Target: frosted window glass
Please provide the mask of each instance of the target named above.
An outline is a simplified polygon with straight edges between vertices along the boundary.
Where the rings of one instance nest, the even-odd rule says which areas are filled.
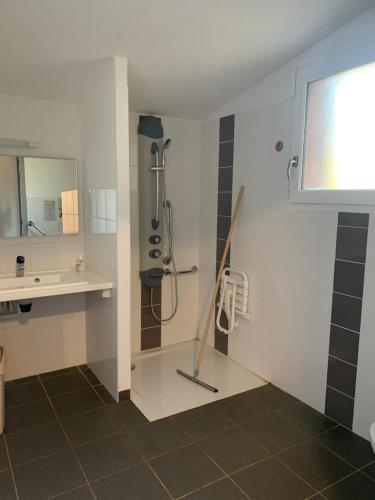
[[[375,149],[374,145],[375,97],[375,62],[346,71],[331,77],[309,83],[307,95],[303,174],[303,189],[355,190],[368,189],[375,189]]]

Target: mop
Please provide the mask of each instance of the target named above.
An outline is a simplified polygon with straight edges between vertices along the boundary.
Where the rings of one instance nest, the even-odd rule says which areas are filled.
[[[212,295],[210,307],[208,313],[201,345],[198,358],[193,375],[191,375],[179,369],[176,370],[178,374],[199,385],[213,392],[218,392],[218,389],[210,385],[199,379],[199,374],[207,341],[208,334],[212,316],[215,306],[216,299],[220,285],[222,275],[226,259],[231,242],[233,230],[235,225],[240,205],[244,192],[244,186],[241,186],[237,197],[235,208],[225,246],[221,261],[220,267],[218,272],[215,286]]]

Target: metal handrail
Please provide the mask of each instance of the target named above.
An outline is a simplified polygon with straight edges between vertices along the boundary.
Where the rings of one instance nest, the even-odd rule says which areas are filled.
[[[191,269],[177,271],[176,274],[178,275],[189,274],[193,274],[198,272],[198,266],[194,265],[190,268]],[[168,268],[167,267],[164,271],[164,275],[171,275],[175,273]]]
[[[31,221],[28,221],[28,226],[31,227],[35,228],[38,232],[44,236],[47,236],[47,233],[45,232],[40,228],[36,225],[35,225],[33,221],[29,220]]]

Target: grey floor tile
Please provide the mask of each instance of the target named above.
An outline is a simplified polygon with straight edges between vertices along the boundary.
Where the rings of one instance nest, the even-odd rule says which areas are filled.
[[[93,483],[92,484],[93,489],[98,500],[123,500],[126,498],[133,500],[169,500],[170,498],[165,490],[150,469],[146,465],[142,464],[126,471],[121,472],[109,477]]]
[[[2,471],[9,468],[9,463],[6,450],[5,443],[3,435],[0,435],[0,471]]]
[[[84,444],[97,439],[117,433],[128,430],[134,425],[143,423],[147,420],[129,400],[125,402],[106,406],[90,412],[64,419],[63,425],[71,440],[74,445]]]
[[[37,375],[33,375],[31,376],[25,377],[5,382],[5,387],[8,387],[26,383],[29,382],[36,381],[38,380],[38,376]]]
[[[244,492],[253,500],[302,500],[309,496],[314,494],[314,490],[301,480],[283,465],[274,459],[269,459],[249,467],[231,476]]]
[[[254,389],[254,397],[267,406],[273,410],[279,410],[287,408],[299,402],[297,399],[276,387],[271,384],[268,384],[261,387]]]
[[[262,446],[252,439],[244,432],[237,428],[233,428],[218,434],[207,438],[198,443],[212,459],[228,474],[233,472],[241,468],[256,462],[261,459],[265,458],[269,453]]]
[[[224,475],[209,458],[194,444],[189,446],[176,450],[155,459],[150,462],[153,469],[174,497],[178,497],[188,493],[220,478]]]
[[[97,385],[96,387],[95,385],[95,390],[104,403],[108,404],[112,404],[116,403],[116,401],[103,385]]]
[[[90,386],[89,388],[74,392],[53,397],[51,401],[57,413],[61,418],[65,418],[77,414],[89,411],[103,406],[104,404],[100,399],[93,389]]]
[[[173,417],[193,439],[200,439],[217,432],[227,429],[233,425],[227,417],[222,413],[220,404],[209,404],[187,411],[178,414]]]
[[[6,410],[5,415],[5,433],[7,434],[17,432],[40,425],[44,424],[52,420],[56,420],[55,414],[48,400],[42,400],[37,402]]]
[[[10,470],[5,470],[7,471],[0,472],[0,498],[3,500],[16,500],[16,495],[14,487],[14,485],[12,477]]]
[[[56,453],[70,447],[60,425],[57,421],[53,421],[44,425],[14,434],[7,436],[7,443],[13,467],[18,465]]]
[[[99,380],[89,367],[85,367],[87,368],[81,368],[81,370],[84,375],[92,386],[96,386],[101,384],[100,380]]]
[[[75,452],[90,482],[94,480],[130,467],[142,462],[142,458],[135,448],[129,437],[123,434],[108,437],[84,446],[75,448]]]
[[[147,422],[147,420],[134,404],[130,400],[126,400],[109,406],[109,412],[120,426],[123,431],[127,431],[135,425]]]
[[[316,490],[320,490],[343,478],[354,471],[352,467],[331,452],[314,441],[310,441],[295,446],[283,452],[278,457],[297,474],[314,487]]]
[[[112,415],[108,407],[103,407],[99,409],[64,419],[62,423],[73,445],[81,445],[122,431],[122,427],[118,421]]]
[[[50,397],[75,391],[89,387],[89,383],[81,373],[77,371],[78,372],[68,372],[68,373],[52,377],[43,380],[44,386],[47,392]]]
[[[74,488],[84,484],[85,481],[75,458],[71,451],[66,451],[61,453],[14,468],[15,479],[17,487],[21,500],[40,500]]]
[[[373,480],[375,481],[375,462],[372,463],[361,470],[361,472],[362,472],[368,476]]]
[[[337,426],[337,423],[310,407],[302,403],[299,403],[286,409],[279,411],[279,415],[285,420],[308,434],[313,435],[321,433],[333,427]]]
[[[339,482],[322,492],[325,497],[330,500],[373,500],[375,497],[375,483],[360,473],[357,473]]]
[[[74,372],[79,372],[78,367],[74,366],[74,367],[63,368],[63,369],[53,371],[44,373],[39,375],[40,379],[44,380],[45,379],[49,379],[47,378],[53,377],[64,374]]]
[[[271,410],[268,406],[256,398],[256,390],[249,391],[224,399],[222,403],[223,413],[227,416],[234,422],[238,424],[251,420],[263,417],[269,414]]]
[[[262,418],[243,424],[242,427],[247,433],[258,441],[262,445],[272,452],[277,452],[303,441],[308,437],[307,433],[287,422],[274,412]]]
[[[167,418],[155,422],[143,424],[139,426],[135,426],[129,430],[129,434],[138,449],[147,460],[161,454],[189,443],[191,440],[181,429],[173,419]]]
[[[44,391],[39,380],[35,380],[22,384],[17,384],[5,387],[5,404],[6,408],[10,408],[26,404],[46,398],[45,392]]]
[[[333,429],[323,434],[317,438],[320,443],[350,463],[356,468],[360,468],[368,464],[373,461],[375,457],[370,442],[364,439],[350,431],[340,426]]]
[[[184,500],[243,500],[247,498],[233,482],[228,479],[224,479],[216,482],[211,485],[203,487],[203,488],[185,497],[184,496]]]
[[[93,500],[94,498],[91,491],[88,486],[83,486],[68,492],[59,495],[54,497],[51,497],[57,500]]]

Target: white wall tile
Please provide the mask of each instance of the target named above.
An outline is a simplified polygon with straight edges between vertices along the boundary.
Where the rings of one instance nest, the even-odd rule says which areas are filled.
[[[367,299],[365,294],[362,304],[361,330],[361,334],[368,335],[370,337],[375,338],[375,327],[374,329],[375,321],[375,302]]]
[[[357,400],[375,409],[375,389],[374,391],[375,383],[375,370],[369,371],[367,370],[360,365],[359,365],[357,370],[356,391],[355,397],[357,403]]]
[[[353,431],[361,436],[365,439],[369,440],[370,438],[369,430],[372,423],[375,422],[375,409],[361,402],[356,401],[354,409],[353,427]]]
[[[114,189],[109,189],[105,190],[105,218],[108,220],[112,221],[116,221],[117,218],[116,213],[117,208],[116,207],[116,190]]]
[[[370,372],[375,374],[375,336],[370,336],[362,332],[360,335],[359,346],[358,361],[358,365],[360,369],[366,372]]]
[[[138,167],[135,165],[131,165],[130,168],[130,189],[133,191],[137,191],[138,189]]]

